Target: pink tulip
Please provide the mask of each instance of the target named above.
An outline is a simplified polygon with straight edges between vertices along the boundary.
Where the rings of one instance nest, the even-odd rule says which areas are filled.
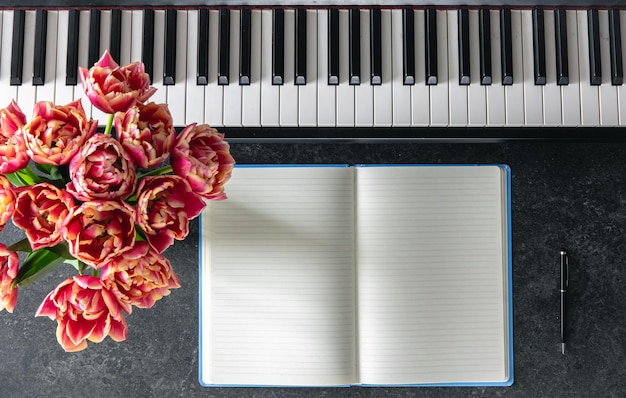
[[[33,250],[41,248],[54,246],[62,240],[62,228],[65,218],[69,213],[70,209],[74,207],[74,201],[71,195],[65,189],[59,189],[48,183],[41,183],[24,188],[19,191],[16,202],[16,209],[13,217],[13,221],[16,226],[25,230],[28,239]]]
[[[225,199],[224,185],[230,178],[235,161],[231,155],[229,144],[223,139],[225,135],[205,124],[198,125],[190,124],[179,135],[171,156],[171,163],[174,173],[186,179],[189,183],[193,191],[207,199],[220,200]]]
[[[70,181],[67,185],[67,190],[79,201],[125,199],[132,194],[136,186],[136,176],[134,166],[129,156],[117,140],[108,135],[98,133],[88,140],[80,151],[72,160],[69,167]]]
[[[6,177],[0,174],[0,231],[2,231],[7,222],[10,220],[14,213],[15,207],[16,195],[12,185]]]
[[[70,254],[81,261],[96,269],[100,268],[114,257],[132,248],[135,241],[135,211],[127,202],[109,201],[90,201],[72,209],[64,221],[62,229],[63,233],[63,238],[67,241]]]
[[[120,67],[115,61],[107,50],[97,62],[88,70],[84,68],[79,68],[84,91],[93,105],[100,110],[108,114],[113,114],[117,112],[124,112],[137,103],[144,103],[157,89],[150,86],[150,77],[145,71],[143,63],[136,62]]]
[[[119,140],[124,148],[132,157],[137,165],[142,168],[148,168],[153,167],[161,163],[168,157],[176,139],[176,135],[172,118],[167,105],[163,104],[148,103],[147,105],[140,105],[134,106],[124,113],[116,113],[114,121]]]
[[[30,159],[26,151],[26,147],[21,129],[26,123],[26,117],[14,100],[11,102],[8,107],[0,110],[0,173],[5,174],[12,173],[26,167]]]
[[[115,291],[119,300],[141,308],[151,308],[157,300],[170,294],[170,289],[180,287],[180,283],[169,261],[160,253],[145,242],[137,242],[134,248],[114,258],[104,267],[100,278],[106,286]]]
[[[153,177],[147,177],[142,180],[139,186],[137,196],[137,223],[145,233],[148,241],[157,251],[162,252],[173,243],[174,239],[183,240],[189,232],[188,221],[198,216],[205,206],[204,202],[201,197],[193,192],[188,183],[182,178],[173,174]]]
[[[5,245],[0,244],[0,311],[5,309],[12,314],[18,297],[18,291],[14,284],[16,278],[18,273],[19,259],[17,252],[9,251]]]
[[[103,341],[107,335],[117,342],[125,340],[127,335],[127,325],[123,313],[123,307],[117,300],[114,293],[108,290],[97,277],[82,275],[67,279],[46,297],[36,312],[36,316],[46,316],[57,321],[57,340],[66,352],[74,352],[83,350],[88,347],[87,340],[97,343]]]
[[[22,128],[28,154],[35,162],[50,165],[63,165],[69,163],[74,156],[88,139],[94,134],[97,128],[97,122],[88,118],[79,99],[63,106],[58,106],[50,102],[38,102],[35,106],[33,118]]]

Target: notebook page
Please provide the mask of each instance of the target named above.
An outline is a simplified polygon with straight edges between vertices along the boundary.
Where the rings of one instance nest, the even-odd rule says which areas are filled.
[[[507,380],[508,346],[505,251],[503,170],[496,166],[433,166],[429,167],[364,167],[357,170],[357,233],[359,348],[360,382],[367,384],[398,384],[500,382]]]
[[[356,381],[355,326],[353,170],[346,167],[314,167],[266,167],[236,168],[227,187],[228,200],[212,203],[202,216],[202,284],[201,381],[206,384],[285,385],[341,385]]]

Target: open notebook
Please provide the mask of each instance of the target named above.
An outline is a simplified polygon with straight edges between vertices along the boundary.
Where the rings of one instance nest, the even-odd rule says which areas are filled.
[[[510,385],[513,381],[510,203],[510,172],[507,166],[309,166],[238,166],[227,186],[228,200],[209,203],[201,217],[200,278],[200,381],[202,385],[293,386],[368,385]]]

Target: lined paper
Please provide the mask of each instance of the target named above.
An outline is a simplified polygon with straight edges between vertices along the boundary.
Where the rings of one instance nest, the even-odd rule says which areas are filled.
[[[503,170],[496,166],[466,167],[438,166],[432,167],[363,167],[356,170],[359,351],[360,382],[367,384],[402,384],[495,382],[508,380],[506,272],[506,248],[504,226]]]
[[[337,385],[353,383],[356,379],[355,324],[353,170],[345,167],[253,167],[235,169],[227,188],[228,199],[220,202],[211,202],[202,216],[202,286],[207,287],[201,292],[202,318],[201,380],[204,384],[297,385]]]

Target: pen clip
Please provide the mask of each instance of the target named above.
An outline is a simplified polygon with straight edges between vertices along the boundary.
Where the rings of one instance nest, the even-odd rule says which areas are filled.
[[[561,289],[568,289],[569,283],[569,258],[566,251],[562,250],[560,253],[561,257]]]

